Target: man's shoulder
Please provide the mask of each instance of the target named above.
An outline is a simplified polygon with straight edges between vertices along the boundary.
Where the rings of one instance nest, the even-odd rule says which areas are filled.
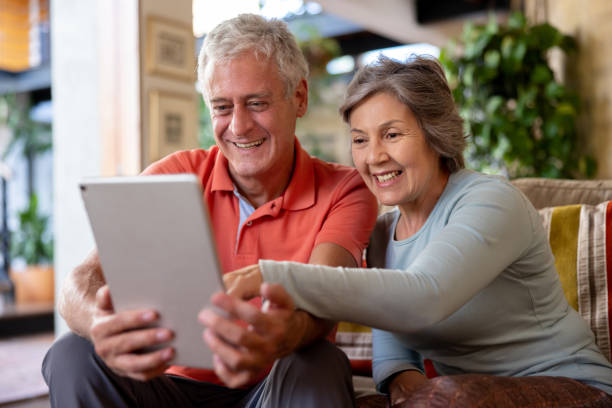
[[[324,184],[336,185],[343,180],[347,182],[352,181],[358,184],[363,184],[363,181],[355,168],[345,165],[337,163],[329,162],[311,156],[311,158],[315,175],[318,181]]]
[[[143,174],[158,174],[181,173],[191,173],[200,174],[203,172],[211,171],[215,163],[221,156],[218,152],[218,147],[214,146],[207,150],[199,148],[188,150],[183,150],[172,153],[157,161],[148,166],[143,172]]]

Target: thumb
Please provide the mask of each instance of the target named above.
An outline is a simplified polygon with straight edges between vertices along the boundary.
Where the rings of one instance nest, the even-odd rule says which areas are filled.
[[[109,289],[108,285],[104,285],[97,290],[96,295],[96,305],[99,309],[112,312],[114,308],[113,307]]]
[[[290,295],[286,291],[283,286],[279,284],[263,283],[261,286],[261,294],[266,300],[270,302],[270,307],[278,309],[284,309],[293,310],[295,309],[295,305]]]

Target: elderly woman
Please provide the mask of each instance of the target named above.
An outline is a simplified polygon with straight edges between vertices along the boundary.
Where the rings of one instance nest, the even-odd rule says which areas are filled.
[[[345,102],[340,111],[350,126],[354,164],[370,189],[382,204],[397,208],[380,216],[370,242],[367,265],[372,269],[338,268],[261,260],[259,264],[230,274],[226,280],[232,293],[245,297],[257,295],[262,281],[282,284],[300,308],[326,319],[356,322],[380,329],[374,331],[374,378],[380,391],[390,393],[393,404],[400,402],[428,381],[422,373],[422,357],[429,358],[440,376],[474,373],[511,377],[540,376],[571,378],[586,389],[594,387],[612,394],[612,367],[599,350],[586,323],[566,302],[546,234],[536,211],[524,196],[504,178],[486,175],[464,169],[462,153],[465,146],[462,125],[441,67],[435,60],[417,57],[406,64],[383,58],[376,64],[362,68],[350,84]],[[541,390],[552,397],[568,383],[562,378],[550,378]]]

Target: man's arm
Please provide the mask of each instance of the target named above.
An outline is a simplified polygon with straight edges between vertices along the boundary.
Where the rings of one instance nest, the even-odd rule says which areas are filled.
[[[147,309],[133,310],[116,313],[113,308],[108,287],[105,283],[97,252],[93,251],[82,264],[75,268],[64,282],[58,304],[59,311],[71,329],[77,334],[90,340],[93,344],[96,352],[110,369],[120,375],[143,381],[161,375],[174,355],[174,350],[169,346],[152,352],[142,353],[142,349],[168,342],[173,338],[173,332],[164,328],[150,328],[159,318],[159,314],[154,310]]]
[[[95,312],[96,308],[96,293],[105,283],[97,251],[93,250],[87,257],[84,262],[75,268],[66,278],[63,283],[58,301],[58,311],[73,332],[90,340],[90,330]]]

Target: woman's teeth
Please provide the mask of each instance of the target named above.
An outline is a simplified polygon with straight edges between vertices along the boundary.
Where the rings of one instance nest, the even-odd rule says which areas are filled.
[[[262,144],[263,143],[263,139],[260,139],[260,140],[249,143],[242,143],[234,142],[235,145],[240,148],[249,148],[258,146]]]
[[[377,175],[375,176],[380,183],[385,182],[397,176],[402,172],[400,171],[392,171],[394,172],[390,172],[383,175]]]

